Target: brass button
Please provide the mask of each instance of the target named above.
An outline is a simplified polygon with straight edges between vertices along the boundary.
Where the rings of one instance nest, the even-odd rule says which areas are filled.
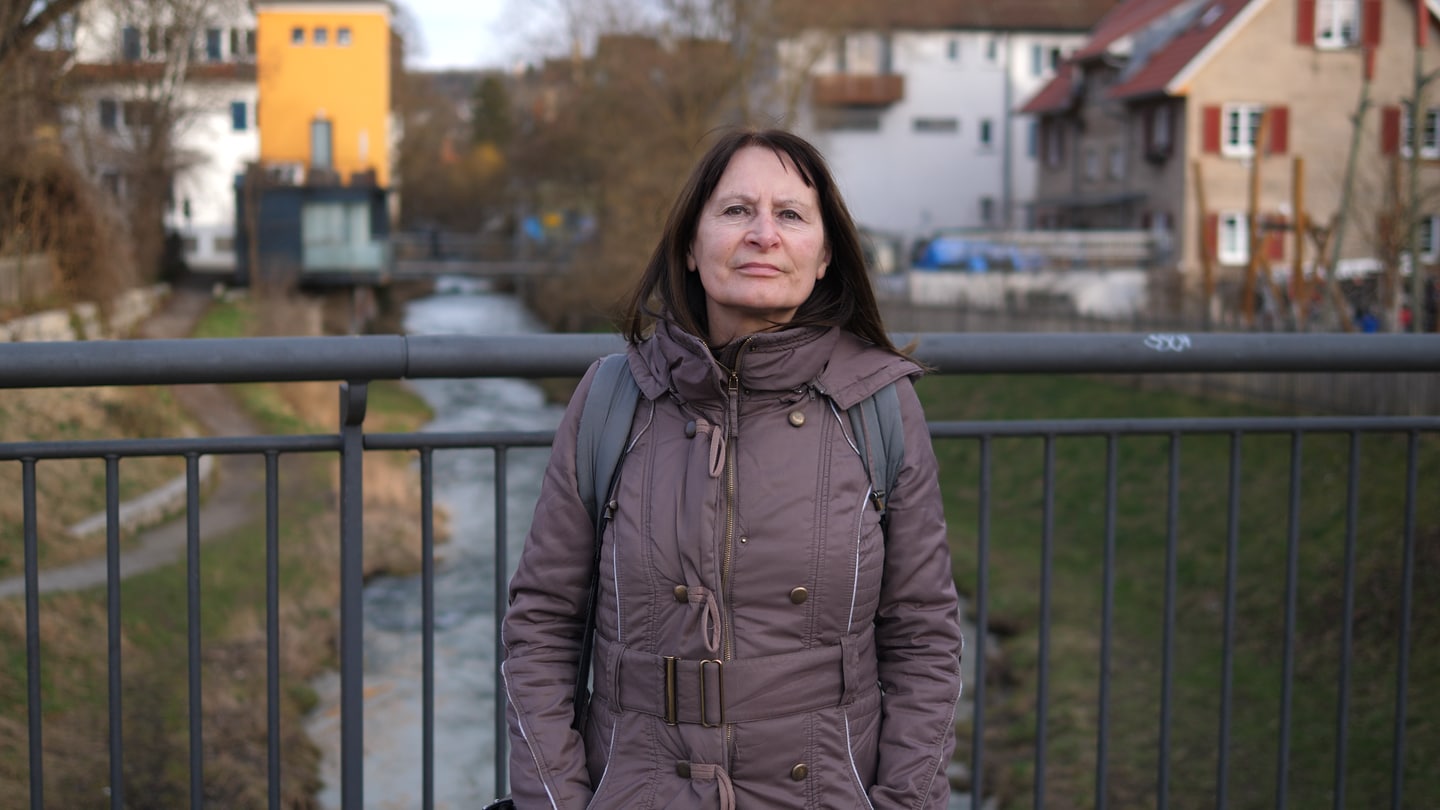
[[[676,773],[680,778],[691,779],[691,763],[687,761],[677,761],[676,766]]]
[[[683,603],[687,603],[689,599],[688,588],[684,585],[676,585],[673,591],[674,596],[677,602]]]
[[[808,590],[804,587],[796,587],[789,594],[790,601],[794,604],[798,605],[804,603],[808,597]]]
[[[806,418],[804,412],[796,410],[789,413],[788,418],[789,421],[792,426],[799,427],[803,426]]]
[[[697,424],[693,419],[685,424],[685,434],[687,438],[694,438],[697,432]]]
[[[808,775],[808,766],[802,763],[801,764],[797,764],[791,769],[790,774],[791,779],[798,782],[806,779]]]

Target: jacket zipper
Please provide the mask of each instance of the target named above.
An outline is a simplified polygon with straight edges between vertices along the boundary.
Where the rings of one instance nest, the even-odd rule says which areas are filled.
[[[725,601],[722,629],[723,638],[722,660],[729,663],[734,657],[732,597],[733,583],[732,571],[735,539],[736,483],[735,445],[738,434],[739,373],[740,366],[751,339],[747,338],[739,348],[727,381],[726,424],[727,437],[725,454],[726,458],[726,507],[724,541],[722,552],[721,586]],[[725,725],[724,753],[728,772],[733,741],[733,727],[728,721]]]

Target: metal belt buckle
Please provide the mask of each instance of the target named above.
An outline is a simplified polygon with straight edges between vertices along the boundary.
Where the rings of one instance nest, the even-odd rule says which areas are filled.
[[[678,725],[678,707],[676,690],[677,682],[677,667],[679,659],[673,656],[665,656],[664,661],[664,723],[673,726]]]
[[[724,690],[723,661],[716,659],[707,659],[699,662],[698,674],[699,678],[699,691],[700,725],[707,728],[715,728],[724,724]],[[716,723],[709,722],[707,711],[706,688],[705,679],[706,666],[714,664],[717,672],[717,684],[719,700],[719,717]]]

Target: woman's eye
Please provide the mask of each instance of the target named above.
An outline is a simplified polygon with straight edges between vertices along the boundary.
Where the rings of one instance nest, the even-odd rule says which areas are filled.
[[[723,214],[737,216],[746,214],[747,210],[744,206],[738,205],[732,205],[724,210]]]
[[[798,212],[791,210],[786,210],[781,212],[780,216],[785,219],[792,220],[800,220],[802,219]]]

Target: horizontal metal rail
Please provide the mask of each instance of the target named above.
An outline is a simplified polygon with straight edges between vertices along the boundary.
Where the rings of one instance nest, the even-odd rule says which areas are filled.
[[[157,456],[185,458],[187,478],[188,685],[191,807],[199,807],[203,797],[200,659],[199,455],[257,455],[265,459],[268,748],[269,807],[280,807],[278,589],[280,455],[332,453],[340,460],[340,544],[341,796],[346,810],[363,807],[362,489],[364,453],[371,451],[414,451],[420,458],[422,507],[423,763],[420,807],[434,807],[434,600],[433,453],[485,447],[495,454],[495,616],[505,609],[508,449],[550,445],[550,431],[364,433],[366,381],[386,379],[577,376],[598,356],[624,347],[613,334],[517,337],[399,336],[0,344],[0,388],[22,388],[326,380],[341,382],[339,429],[334,434],[0,442],[0,462],[21,464],[24,525],[26,630],[32,808],[43,808],[39,540],[36,527],[36,466],[58,459],[105,459],[107,499],[106,589],[109,630],[111,807],[125,806],[121,726],[119,459]],[[1126,436],[1169,437],[1167,522],[1165,534],[1163,649],[1155,805],[1164,808],[1172,791],[1172,714],[1179,563],[1180,437],[1202,434],[1230,439],[1229,507],[1224,602],[1215,806],[1223,808],[1232,781],[1231,718],[1238,704],[1233,684],[1242,435],[1290,436],[1290,501],[1277,517],[1286,527],[1284,610],[1275,807],[1286,807],[1291,765],[1300,535],[1300,466],[1306,437],[1318,434],[1348,435],[1351,445],[1347,506],[1347,561],[1355,557],[1360,436],[1385,433],[1409,439],[1399,464],[1406,480],[1402,573],[1390,807],[1403,806],[1409,665],[1421,436],[1440,435],[1440,415],[1402,417],[1284,417],[958,421],[931,422],[934,439],[978,442],[976,582],[971,596],[978,628],[987,628],[992,595],[989,567],[993,504],[1002,494],[991,475],[997,439],[1038,439],[1043,445],[1033,788],[1035,808],[1047,805],[1052,664],[1057,649],[1050,635],[1056,549],[1056,444],[1072,437],[1104,438],[1104,533],[1094,805],[1109,805],[1110,745],[1117,567],[1118,440]],[[1179,373],[1305,371],[1440,372],[1440,336],[924,334],[895,336],[900,344],[916,338],[918,358],[942,373]],[[1355,583],[1347,567],[1342,614],[1344,647],[1336,722],[1336,807],[1344,807]],[[966,650],[976,663],[970,760],[973,796],[984,796],[986,775],[987,641],[983,629]],[[497,709],[495,785],[504,786],[503,713]]]
[[[580,375],[596,357],[624,348],[616,335],[585,334],[533,336],[382,336],[155,340],[0,344],[0,389],[75,386],[490,377],[536,378]],[[1343,372],[1440,372],[1440,335],[1345,335],[1204,333],[1191,335],[1127,334],[895,334],[900,344],[916,339],[915,357],[941,373],[1064,373]]]

